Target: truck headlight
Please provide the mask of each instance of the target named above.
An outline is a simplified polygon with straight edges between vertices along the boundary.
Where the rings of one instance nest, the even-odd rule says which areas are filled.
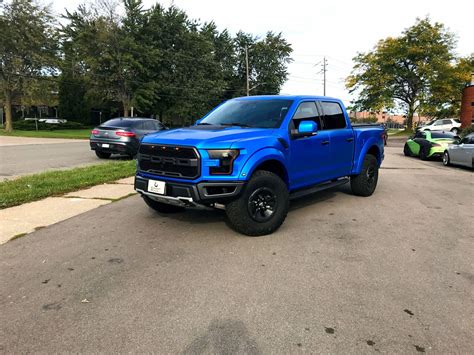
[[[215,167],[210,167],[210,175],[228,175],[232,173],[233,169],[233,164],[235,160],[239,155],[239,150],[233,149],[228,149],[224,150],[207,150],[210,159],[219,159],[219,166]]]

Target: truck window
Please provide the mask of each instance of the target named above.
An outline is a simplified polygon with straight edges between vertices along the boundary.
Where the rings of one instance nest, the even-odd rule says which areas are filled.
[[[323,118],[323,122],[324,126],[323,129],[327,130],[334,129],[341,129],[346,127],[346,122],[345,117],[343,111],[341,107],[338,103],[334,102],[321,102],[322,109],[324,114]]]
[[[297,129],[301,121],[313,121],[318,124],[318,129],[322,129],[321,118],[316,106],[315,102],[302,102],[298,107],[296,111],[290,124],[290,129]]]

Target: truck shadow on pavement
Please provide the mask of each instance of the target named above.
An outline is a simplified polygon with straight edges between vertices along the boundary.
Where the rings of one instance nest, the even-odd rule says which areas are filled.
[[[230,228],[227,222],[225,211],[220,209],[210,210],[186,209],[185,211],[176,213],[164,214],[156,212],[150,209],[151,216],[156,217],[160,217],[165,220],[172,220],[181,224],[207,225],[210,223],[221,223],[225,224]],[[349,183],[345,185],[326,190],[320,191],[291,201],[290,204],[289,213],[325,202],[331,202],[336,196],[341,194],[346,195],[352,195]]]

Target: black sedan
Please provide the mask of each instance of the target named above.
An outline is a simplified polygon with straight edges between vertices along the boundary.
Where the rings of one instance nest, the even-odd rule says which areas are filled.
[[[144,135],[166,129],[166,127],[158,120],[142,118],[115,118],[105,122],[91,131],[90,142],[91,149],[94,150],[97,156],[102,159],[107,159],[113,154],[120,154],[125,155],[136,156],[140,140]]]

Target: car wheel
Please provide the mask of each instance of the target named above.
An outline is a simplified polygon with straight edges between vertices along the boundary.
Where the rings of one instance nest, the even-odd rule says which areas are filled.
[[[426,146],[422,146],[421,148],[420,146],[420,151],[419,156],[421,160],[428,160],[428,158],[430,147]]]
[[[351,188],[354,195],[366,197],[372,195],[377,185],[378,179],[378,172],[379,168],[378,163],[376,157],[368,153],[364,159],[362,170],[360,174],[356,176],[351,176]]]
[[[453,128],[452,130],[451,128],[451,132],[455,135],[457,136],[459,133],[459,129],[457,128]]]
[[[289,207],[289,194],[287,186],[282,179],[272,172],[262,170],[254,173],[240,197],[226,205],[226,212],[229,224],[235,230],[240,233],[250,236],[258,236],[270,234],[277,230],[285,220]]]
[[[111,153],[103,152],[104,151],[95,150],[95,153],[98,158],[103,159],[109,159],[111,155]]]
[[[405,143],[403,151],[405,156],[410,156],[412,155],[409,147],[407,143]]]
[[[450,157],[448,151],[445,151],[443,155],[443,163],[445,166],[449,166],[450,164]]]
[[[151,208],[160,213],[166,214],[173,213],[181,212],[185,210],[183,207],[167,204],[156,201],[152,199],[145,195],[141,195],[147,205]]]

